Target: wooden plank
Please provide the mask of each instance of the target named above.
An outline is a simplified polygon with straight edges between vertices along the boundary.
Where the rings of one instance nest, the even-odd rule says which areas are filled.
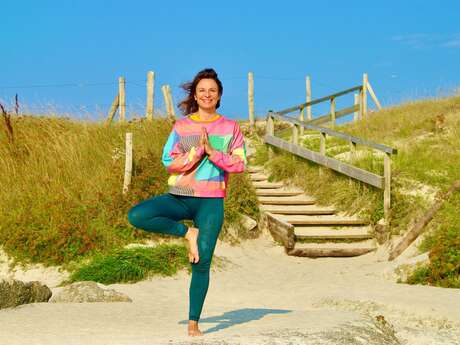
[[[287,251],[287,254],[292,256],[311,257],[317,258],[318,257],[350,257],[362,255],[370,252],[375,250],[377,248],[369,242],[365,242],[364,244],[350,243],[328,243],[322,244],[296,243],[295,247]]]
[[[264,205],[268,204],[277,205],[311,205],[315,204],[315,200],[311,198],[305,197],[300,197],[297,196],[293,197],[258,197],[258,200],[260,204],[264,204]]]
[[[324,229],[313,228],[309,227],[295,227],[294,231],[296,238],[303,239],[369,239],[374,237],[369,231],[368,227],[353,228],[341,230],[336,230],[328,228]]]
[[[332,116],[331,113],[329,113],[315,118],[310,121],[306,121],[305,124],[308,124],[317,125],[331,121]],[[359,104],[358,104],[335,112],[335,118],[337,119],[345,116],[352,113],[356,112],[359,108]]]
[[[389,259],[390,261],[395,259],[397,257],[423,232],[426,228],[426,226],[433,218],[446,201],[456,192],[460,191],[460,180],[456,180],[450,187],[447,192],[436,196],[435,202],[424,214],[404,235],[398,244],[394,248],[390,254]]]
[[[332,225],[330,226],[339,225],[368,225],[368,222],[360,219],[348,218],[336,216],[313,216],[291,215],[280,215],[279,217],[284,220],[284,221],[293,225]]]
[[[284,245],[286,249],[290,249],[294,248],[295,244],[294,227],[280,219],[272,214],[267,212],[266,214],[267,218],[267,222],[268,228],[274,239],[280,242]]]
[[[382,108],[382,107],[374,92],[374,90],[368,80],[367,82],[367,88],[371,97],[379,110],[383,109]]]
[[[275,112],[277,113],[281,115],[282,115],[296,111],[300,110],[302,107],[306,107],[310,106],[326,101],[330,100],[331,98],[335,98],[349,93],[358,90],[362,89],[362,88],[361,84],[360,86],[353,87],[337,93],[333,94],[307,102],[303,103],[299,105],[295,106],[279,111]]]
[[[275,205],[261,205],[260,207],[261,211],[264,211],[276,214],[293,215],[332,215],[337,211],[333,208],[327,207],[320,207],[312,205],[281,205],[283,206]]]
[[[379,188],[383,188],[384,184],[384,179],[383,177],[340,161],[334,158],[328,157],[321,154],[299,146],[295,145],[276,137],[267,135],[264,139],[266,143],[283,149],[302,157],[341,173],[376,187]]]
[[[364,139],[340,132],[327,128],[319,126],[313,124],[301,123],[296,119],[285,116],[280,115],[277,113],[271,113],[270,116],[277,118],[284,121],[297,124],[305,127],[306,128],[319,131],[335,137],[343,139],[347,141],[351,141],[361,145],[367,146],[385,152],[392,154],[396,154],[397,150],[391,147],[381,144],[380,144]]]
[[[284,186],[283,183],[279,182],[254,182],[252,183],[255,188],[265,188],[269,189],[274,188],[280,188]]]
[[[264,170],[263,166],[247,166],[246,171],[248,171],[250,173],[263,172]]]
[[[264,175],[260,174],[250,174],[250,179],[253,181],[264,181],[268,180],[268,177]]]
[[[335,98],[331,98],[330,105],[330,111],[331,117],[332,127],[335,128],[336,122],[336,112],[335,107],[336,109],[335,102]]]
[[[259,196],[293,196],[300,195],[304,193],[303,191],[294,191],[275,189],[263,189],[259,190],[256,190],[256,195]]]

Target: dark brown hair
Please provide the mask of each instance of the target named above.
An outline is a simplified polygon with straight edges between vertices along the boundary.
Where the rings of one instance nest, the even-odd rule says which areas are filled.
[[[181,87],[185,90],[187,94],[186,98],[181,101],[178,105],[181,111],[184,115],[188,115],[197,111],[198,111],[198,106],[197,102],[194,97],[195,95],[197,84],[203,79],[213,79],[217,83],[219,96],[222,96],[223,92],[223,87],[221,82],[218,78],[218,76],[215,70],[211,68],[206,68],[197,73],[193,80],[193,81],[182,84]],[[216,110],[220,105],[220,98],[216,106]]]

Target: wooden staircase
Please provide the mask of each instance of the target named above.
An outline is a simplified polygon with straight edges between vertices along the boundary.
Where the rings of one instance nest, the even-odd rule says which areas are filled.
[[[347,257],[361,255],[372,251],[376,249],[371,226],[363,220],[338,214],[334,208],[318,206],[313,198],[304,194],[301,190],[287,187],[281,182],[268,182],[268,178],[264,173],[263,167],[249,165],[248,170],[257,194],[262,213],[266,215],[267,226],[274,239],[283,244],[288,255],[311,257]]]

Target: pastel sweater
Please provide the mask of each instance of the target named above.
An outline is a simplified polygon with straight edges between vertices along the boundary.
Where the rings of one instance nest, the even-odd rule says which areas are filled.
[[[244,139],[238,123],[220,115],[210,121],[201,121],[194,114],[176,121],[163,149],[162,162],[171,175],[168,180],[169,193],[179,195],[202,197],[225,197],[229,173],[243,173],[246,162],[246,157]],[[206,128],[208,135],[209,142],[215,150],[213,154],[208,156],[200,145],[201,131],[202,126]]]

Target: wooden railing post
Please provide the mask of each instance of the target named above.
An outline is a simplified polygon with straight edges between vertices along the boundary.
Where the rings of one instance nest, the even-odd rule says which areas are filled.
[[[248,75],[248,103],[249,121],[250,127],[253,128],[255,127],[254,103],[254,87],[253,72],[249,72]]]
[[[146,115],[146,117],[148,121],[152,121],[153,120],[154,108],[154,72],[150,70],[147,74],[147,86],[146,84],[147,92]]]
[[[119,109],[120,107],[119,120],[121,122],[125,122],[126,112],[126,108],[125,89],[125,78],[123,77],[119,77]]]
[[[335,102],[335,98],[333,96],[330,101],[330,109],[332,125],[332,128],[335,128],[336,122]]]
[[[384,158],[384,214],[385,222],[388,226],[390,217],[391,195],[391,154],[389,153],[385,153]]]
[[[267,119],[266,132],[267,135],[274,136],[274,120],[270,111],[269,111]],[[271,159],[273,158],[274,154],[273,148],[270,144],[268,147],[268,158]]]
[[[299,126],[296,124],[294,124],[292,128],[292,140],[293,144],[298,145],[299,143]]]
[[[305,118],[304,120],[304,109],[306,108],[302,107],[299,115],[299,120],[302,122],[304,122]],[[300,126],[300,135],[302,136],[304,133],[304,127],[302,126]]]
[[[359,94],[356,94],[355,92],[354,97],[354,106],[360,105],[359,104]],[[359,115],[359,109],[358,111],[354,111],[353,120],[355,123],[358,119]]]
[[[322,156],[326,156],[326,133],[322,132],[320,132],[320,153]],[[319,169],[319,176],[321,177],[323,174],[323,169],[321,166]]]
[[[311,102],[311,81],[310,76],[307,76],[306,79],[306,103]],[[307,119],[308,121],[312,120],[312,118],[311,105],[308,105],[307,108]]]
[[[361,98],[361,118],[365,118],[367,115],[367,93],[368,85],[367,87],[368,82],[368,78],[367,73],[364,73],[363,76],[363,81]]]

